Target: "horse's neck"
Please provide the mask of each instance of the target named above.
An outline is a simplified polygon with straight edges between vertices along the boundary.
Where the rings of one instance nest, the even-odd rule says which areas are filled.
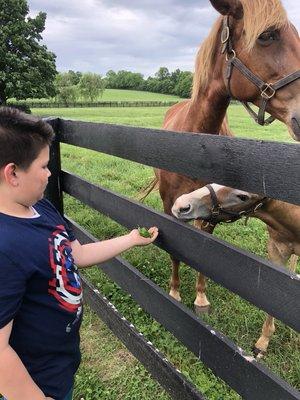
[[[300,238],[300,206],[295,205],[286,203],[282,201],[270,199],[254,216],[260,219],[273,229],[283,234],[292,234],[296,237],[299,242]]]
[[[217,134],[221,131],[224,136],[232,136],[226,120],[223,122],[229,102],[229,99],[225,96],[221,96],[220,93],[210,88],[203,93],[199,93],[196,99],[183,102],[172,107],[166,117],[163,128],[165,129],[177,131],[193,132]]]
[[[220,132],[225,115],[229,104],[229,100],[226,95],[221,95],[219,91],[213,89],[213,83],[208,89],[198,95],[190,104],[189,109],[188,118],[192,126],[194,132],[199,132],[217,134]],[[227,124],[227,129],[223,130],[223,134],[230,131]]]

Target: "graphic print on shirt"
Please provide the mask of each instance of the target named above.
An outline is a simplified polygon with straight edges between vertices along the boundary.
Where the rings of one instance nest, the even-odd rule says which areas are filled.
[[[63,225],[58,225],[49,239],[50,263],[53,273],[53,277],[49,282],[49,287],[48,292],[55,297],[63,309],[72,313],[76,313],[76,317],[72,324],[67,326],[66,331],[70,333],[71,325],[75,324],[79,319],[82,311],[82,291],[80,278],[71,253],[71,248],[69,238]]]

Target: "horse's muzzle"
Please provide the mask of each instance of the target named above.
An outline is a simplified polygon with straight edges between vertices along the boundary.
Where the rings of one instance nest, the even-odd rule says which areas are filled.
[[[291,127],[296,140],[299,141],[300,141],[300,113],[296,113],[292,115],[291,122]]]

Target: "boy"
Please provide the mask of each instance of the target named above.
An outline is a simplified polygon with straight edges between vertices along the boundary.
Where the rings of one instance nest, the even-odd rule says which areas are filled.
[[[0,392],[7,400],[43,400],[47,399],[64,400],[71,399],[74,376],[80,362],[79,341],[79,330],[82,314],[82,298],[80,280],[76,267],[86,267],[105,261],[136,245],[146,245],[153,242],[159,233],[156,227],[150,228],[151,238],[143,238],[136,229],[126,235],[102,242],[82,245],[77,241],[58,212],[43,196],[50,174],[47,166],[49,159],[49,147],[54,135],[51,127],[43,121],[14,109],[2,107],[0,111],[0,311]]]

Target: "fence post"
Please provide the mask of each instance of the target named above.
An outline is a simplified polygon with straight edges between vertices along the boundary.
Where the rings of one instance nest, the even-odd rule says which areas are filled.
[[[64,212],[63,207],[63,200],[61,187],[60,182],[61,161],[60,152],[59,129],[59,118],[49,117],[51,118],[45,118],[44,120],[51,125],[55,132],[55,138],[50,148],[50,154],[49,169],[51,172],[51,176],[49,179],[48,185],[45,194],[46,198],[54,205],[59,212],[60,212],[62,216]]]

